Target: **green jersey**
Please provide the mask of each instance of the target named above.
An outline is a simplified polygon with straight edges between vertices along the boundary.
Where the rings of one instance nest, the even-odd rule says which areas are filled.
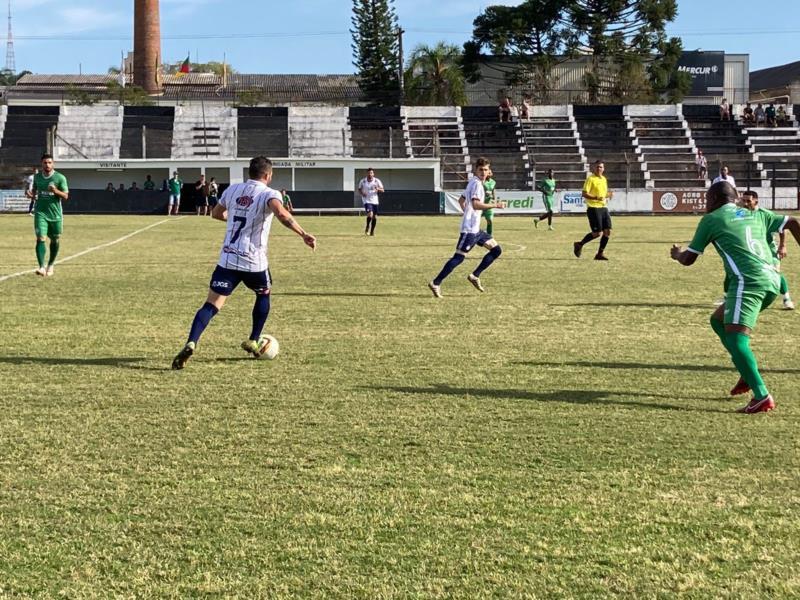
[[[544,178],[539,185],[539,190],[541,190],[544,198],[552,202],[555,193],[556,187],[556,180],[548,178]]]
[[[493,179],[488,179],[483,182],[484,189],[486,193],[487,198],[487,202],[494,202],[494,192],[496,185],[496,181]]]
[[[151,180],[146,180],[143,185],[143,189],[146,191],[151,191],[155,190],[155,182]]]
[[[284,208],[288,208],[291,202],[291,198],[288,194],[284,194],[282,197],[282,203]]]
[[[785,222],[785,217],[763,210],[752,211],[738,207],[731,202],[702,217],[688,250],[701,255],[708,244],[713,244],[721,257],[725,268],[727,278],[740,289],[759,290],[778,293],[780,274],[774,269],[772,256],[766,241],[769,230],[778,231]]]
[[[65,192],[69,191],[66,178],[61,174],[54,170],[48,178],[41,172],[34,175],[33,186],[33,190],[36,196],[35,214],[49,221],[60,221],[63,217],[61,202],[61,198],[49,190],[49,186],[52,184],[60,191]]]
[[[175,195],[180,195],[183,184],[182,180],[178,178],[172,178],[168,180],[168,185],[170,194]]]

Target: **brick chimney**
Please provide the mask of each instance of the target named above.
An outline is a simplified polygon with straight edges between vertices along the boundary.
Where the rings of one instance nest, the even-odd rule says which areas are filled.
[[[134,84],[141,87],[150,94],[158,94],[162,92],[160,74],[161,60],[160,37],[159,0],[134,0]]]

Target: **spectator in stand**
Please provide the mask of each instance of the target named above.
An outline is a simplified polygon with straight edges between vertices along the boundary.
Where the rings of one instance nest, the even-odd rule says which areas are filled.
[[[707,160],[703,153],[701,149],[697,149],[697,156],[695,162],[697,171],[698,179],[705,181],[707,174]]]
[[[120,183],[118,189],[117,187],[117,192],[122,192],[126,191],[124,184],[125,183]]]
[[[758,103],[755,112],[755,122],[756,126],[758,126],[766,121],[765,112],[763,107],[761,103]]]
[[[730,106],[727,100],[724,97],[720,105],[720,121],[730,121],[731,116],[730,111]]]
[[[776,110],[774,104],[770,103],[768,107],[767,107],[765,111],[766,121],[767,126],[772,127],[777,127],[776,116]]]
[[[109,182],[105,190],[108,192],[115,193],[116,191],[112,182]]]
[[[195,184],[195,196],[197,216],[208,216],[209,205],[208,198],[208,189],[204,174],[201,174],[199,180]]]
[[[146,175],[146,180],[143,185],[143,189],[146,191],[154,191],[155,189],[155,184],[152,179],[150,174]]]
[[[754,112],[752,107],[750,103],[748,102],[745,107],[743,111],[743,120],[745,124],[754,124],[755,120]]]
[[[280,189],[280,193],[282,197],[282,202],[283,206],[289,213],[293,213],[293,206],[291,198],[288,193],[286,189]]]
[[[179,211],[181,194],[183,183],[177,171],[175,171],[172,178],[167,181],[167,187],[169,191],[168,215],[178,215]]]
[[[168,181],[166,178],[162,180],[162,182],[160,190],[161,192],[165,192],[168,191],[169,187],[168,185]]]
[[[511,116],[511,111],[512,103],[510,97],[506,96],[499,106],[499,114],[500,122],[510,122]]]
[[[712,185],[721,182],[728,182],[736,191],[736,183],[734,177],[730,173],[729,169],[727,165],[723,165],[720,170],[719,175],[713,180]]]
[[[131,186],[129,189],[129,191],[140,191],[136,182],[134,182],[136,181],[132,182]]]
[[[208,202],[210,207],[209,212],[210,216],[213,211],[213,207],[217,205],[218,201],[219,191],[219,187],[214,177],[212,177],[209,182],[208,187]]]
[[[784,106],[780,105],[777,110],[776,117],[776,121],[778,126],[783,127],[788,125],[789,119]]]
[[[520,119],[524,119],[526,120],[530,118],[531,109],[530,102],[530,98],[527,96],[525,96],[520,107]]]

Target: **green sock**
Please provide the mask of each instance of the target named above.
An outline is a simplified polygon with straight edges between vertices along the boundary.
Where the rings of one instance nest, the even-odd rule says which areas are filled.
[[[732,357],[733,361],[745,382],[749,385],[754,394],[756,400],[761,400],[766,397],[769,393],[758,370],[756,359],[750,347],[750,337],[739,332],[731,333],[726,333],[727,344]]]
[[[51,238],[50,245],[50,256],[49,260],[48,265],[52,265],[54,264],[60,248],[60,238]]]
[[[785,295],[789,293],[788,283],[784,275],[781,272],[780,277],[780,293],[781,295]]]
[[[44,268],[46,249],[45,242],[42,240],[37,240],[36,245],[36,255],[38,263],[40,268]]]
[[[713,330],[719,338],[723,345],[729,353],[731,352],[726,337],[725,328],[723,322],[716,319],[712,316],[710,319],[710,324]]]
[[[491,219],[487,219],[487,222],[486,233],[490,235],[491,236],[493,232],[493,220]]]

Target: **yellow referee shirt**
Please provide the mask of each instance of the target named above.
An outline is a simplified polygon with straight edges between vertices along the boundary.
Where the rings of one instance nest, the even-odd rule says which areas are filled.
[[[587,199],[586,203],[588,207],[597,208],[604,208],[607,204],[608,186],[606,177],[602,175],[598,176],[591,173],[586,180],[582,191],[594,199],[591,200]]]

